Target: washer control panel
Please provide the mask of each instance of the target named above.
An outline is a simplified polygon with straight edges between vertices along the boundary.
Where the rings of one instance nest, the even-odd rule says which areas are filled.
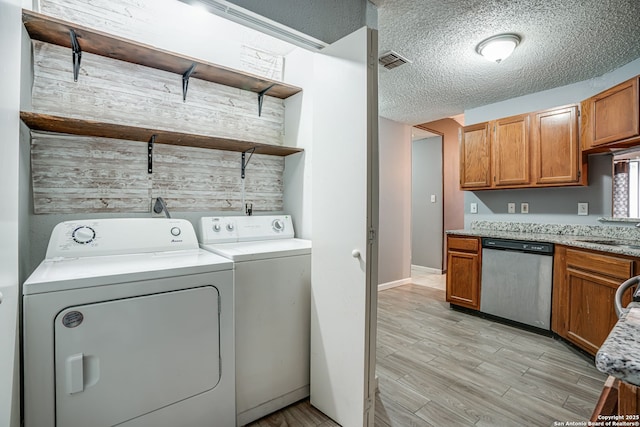
[[[210,244],[251,241],[294,238],[294,230],[291,216],[287,215],[270,215],[268,216],[235,216],[205,217],[201,218],[200,229],[200,242],[203,244]]]
[[[200,223],[200,241],[203,243],[223,243],[236,242],[238,238],[236,228],[235,217],[202,217]]]
[[[194,249],[198,249],[199,245],[192,224],[188,221],[181,219],[140,218],[121,218],[114,219],[78,220],[59,223],[53,230],[49,243],[46,256],[47,259],[144,253]]]

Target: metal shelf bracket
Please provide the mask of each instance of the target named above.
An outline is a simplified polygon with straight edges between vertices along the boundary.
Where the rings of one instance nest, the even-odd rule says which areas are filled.
[[[76,34],[74,30],[70,29],[69,31],[71,40],[72,55],[73,61],[73,68],[74,82],[77,82],[78,78],[81,60],[82,55],[82,51],[78,42]]]
[[[196,63],[192,63],[191,67],[183,74],[182,79],[183,102],[186,102],[186,98],[188,87],[189,79],[191,75],[194,71],[196,67]]]
[[[269,86],[262,91],[258,93],[258,109],[259,117],[261,116],[262,108],[263,104],[264,96],[275,84],[273,84]]]
[[[148,143],[148,172],[150,175],[153,171],[153,147],[155,142],[156,136],[155,134],[151,136],[151,138]]]
[[[250,161],[256,149],[256,147],[247,150],[241,153],[241,178],[245,180],[245,174],[246,168]],[[246,153],[250,153],[250,154],[247,160],[246,156]]]

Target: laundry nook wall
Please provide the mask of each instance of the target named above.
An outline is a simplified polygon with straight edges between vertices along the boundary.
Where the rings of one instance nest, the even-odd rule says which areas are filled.
[[[154,143],[152,174],[147,171],[147,143],[129,140],[44,132],[31,130],[31,170],[34,214],[102,212],[106,213],[149,212],[152,198],[163,197],[171,211],[199,212],[210,211],[241,211],[243,198],[252,203],[254,211],[281,211],[283,207],[283,187],[284,157],[254,153],[246,170],[246,179],[241,179],[241,152]],[[253,92],[194,78],[190,80],[185,101],[180,75],[89,53],[83,52],[78,81],[74,82],[71,61],[72,49],[34,40],[32,44],[33,58],[33,82],[31,90],[31,110],[37,113],[130,126],[155,129],[277,146],[282,146],[284,138],[284,100],[266,95],[259,115],[257,97]],[[75,0],[42,0],[40,12],[128,37],[149,37],[156,22],[149,22],[154,1],[92,1],[88,11]],[[166,2],[181,10],[187,6],[179,2]]]

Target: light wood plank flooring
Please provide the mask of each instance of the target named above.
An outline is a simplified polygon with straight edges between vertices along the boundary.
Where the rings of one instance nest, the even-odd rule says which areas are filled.
[[[412,284],[379,292],[378,313],[377,373],[380,391],[377,395],[375,424],[380,427],[431,426],[551,426],[556,421],[588,421],[606,377],[595,369],[592,361],[563,342],[450,309],[444,298],[444,291],[427,285]],[[266,427],[331,426],[337,425],[305,400],[255,422],[252,426]]]

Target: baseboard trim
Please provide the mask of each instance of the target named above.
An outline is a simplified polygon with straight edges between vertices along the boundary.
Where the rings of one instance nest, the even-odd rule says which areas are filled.
[[[381,284],[378,285],[378,291],[380,291],[397,287],[411,283],[411,278],[404,278],[406,279],[402,279],[394,281]]]
[[[443,274],[443,270],[434,268],[421,266],[411,264],[411,269],[416,271],[419,272],[433,274]]]

